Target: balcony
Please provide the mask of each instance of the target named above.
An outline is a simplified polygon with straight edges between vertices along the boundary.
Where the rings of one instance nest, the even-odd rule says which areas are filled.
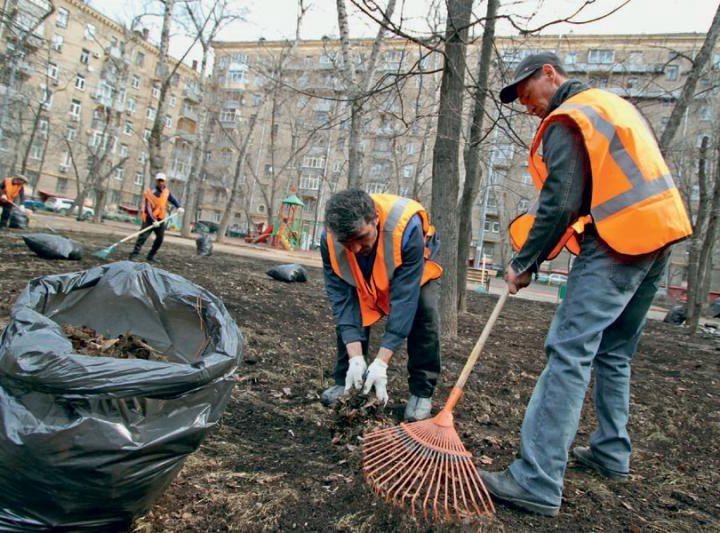
[[[569,74],[576,73],[616,73],[620,74],[624,73],[631,74],[661,74],[664,72],[662,64],[651,64],[647,65],[639,64],[619,63],[605,64],[583,63],[575,63],[573,64],[565,64],[564,68]]]
[[[197,124],[199,118],[197,111],[194,110],[185,106],[183,106],[180,111],[178,116],[184,118],[191,120]]]
[[[201,100],[201,95],[200,91],[196,88],[186,87],[183,90],[183,98],[195,103],[199,103]]]

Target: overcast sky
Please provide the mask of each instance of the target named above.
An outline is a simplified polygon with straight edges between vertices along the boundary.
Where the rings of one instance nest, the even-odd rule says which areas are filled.
[[[603,20],[580,25],[553,25],[543,33],[612,34],[707,32],[717,7],[717,0],[630,0],[629,4]],[[251,41],[263,37],[270,40],[294,36],[297,11],[297,0],[237,0],[237,6],[246,6],[245,21],[236,23],[226,29],[221,38],[227,40]],[[583,0],[501,0],[501,13],[522,14],[532,18],[518,19],[518,23],[530,28],[536,27],[551,20],[567,17],[583,4]],[[301,36],[306,39],[319,38],[325,35],[337,36],[338,32],[335,0],[305,0],[311,7],[305,19]],[[398,0],[396,11],[398,21],[402,5],[403,26],[419,34],[428,31],[431,6],[440,4],[444,12],[444,0]],[[127,22],[136,14],[142,12],[152,0],[90,0],[91,5],[108,16],[122,22]],[[620,5],[624,0],[596,0],[594,4],[577,16],[578,21],[592,19]],[[376,30],[367,17],[355,12],[351,14],[350,29],[352,37],[372,36]],[[185,39],[175,35],[170,51],[177,57],[182,55],[187,45]],[[499,35],[517,35],[518,31],[507,23],[502,23],[495,32]],[[477,1],[476,14],[482,17],[487,3]],[[385,5],[387,0],[377,0],[378,4]],[[146,19],[149,26],[152,19]]]

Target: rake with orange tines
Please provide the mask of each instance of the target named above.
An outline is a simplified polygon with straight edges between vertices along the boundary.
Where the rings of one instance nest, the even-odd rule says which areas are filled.
[[[506,291],[499,299],[488,320],[443,408],[434,418],[374,431],[365,435],[363,445],[364,475],[375,492],[399,507],[409,506],[414,517],[420,509],[424,518],[439,521],[494,515],[494,506],[472,460],[472,454],[465,449],[454,427],[452,411],[462,396],[465,384],[503,307],[508,296]]]

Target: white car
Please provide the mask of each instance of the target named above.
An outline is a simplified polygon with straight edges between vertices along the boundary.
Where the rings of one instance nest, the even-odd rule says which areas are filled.
[[[65,212],[74,204],[72,199],[57,197],[51,197],[46,200],[45,205],[49,210],[61,213]],[[94,209],[83,205],[82,213],[84,218],[94,216]],[[77,214],[77,205],[73,211]]]
[[[554,285],[563,285],[567,283],[567,276],[566,276],[562,274],[550,274],[549,278],[548,279],[549,284]]]

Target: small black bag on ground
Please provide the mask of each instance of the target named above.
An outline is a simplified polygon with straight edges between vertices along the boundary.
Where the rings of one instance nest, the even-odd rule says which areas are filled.
[[[212,237],[208,234],[202,234],[196,238],[196,245],[197,255],[202,256],[209,256],[212,254],[213,244]]]
[[[298,264],[286,264],[275,266],[267,270],[266,274],[275,279],[286,282],[303,282],[307,281],[307,273],[304,267]]]
[[[685,321],[687,317],[687,311],[683,305],[679,305],[673,307],[666,315],[663,322],[675,325],[682,325]]]
[[[15,229],[27,229],[29,224],[29,219],[27,214],[16,208],[12,208],[9,219],[9,227]]]
[[[42,277],[31,281],[12,308],[10,321],[0,337],[0,530],[20,531],[53,529],[109,531],[128,529],[134,517],[147,511],[178,473],[186,457],[198,448],[209,429],[216,424],[229,400],[243,346],[240,331],[219,298],[181,277],[144,264],[124,261],[69,274]],[[63,324],[91,327],[109,339],[131,331],[167,357],[171,362],[78,355],[61,329]]]
[[[76,241],[61,236],[39,233],[23,235],[23,239],[28,248],[41,258],[54,260],[59,259],[78,260],[82,259],[83,250],[81,244]]]

